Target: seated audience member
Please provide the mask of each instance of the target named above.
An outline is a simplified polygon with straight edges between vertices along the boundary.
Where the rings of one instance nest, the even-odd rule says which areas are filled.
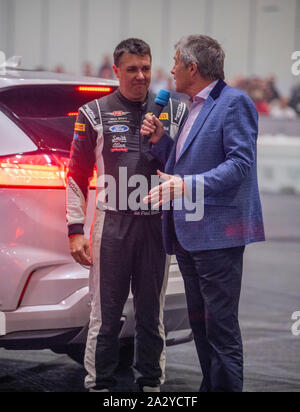
[[[251,91],[249,94],[250,97],[253,101],[259,114],[260,115],[267,116],[270,114],[270,110],[268,102],[265,100],[263,91],[260,89],[253,89],[255,90],[251,90]]]
[[[270,111],[270,115],[275,118],[280,119],[293,119],[297,118],[297,114],[295,110],[291,107],[289,106],[289,102],[290,102],[289,98],[283,97],[282,97],[271,105]]]

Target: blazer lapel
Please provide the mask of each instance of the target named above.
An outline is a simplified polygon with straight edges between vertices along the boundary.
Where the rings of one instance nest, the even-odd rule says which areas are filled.
[[[184,153],[196,137],[199,132],[203,126],[206,120],[210,113],[216,105],[216,101],[210,96],[209,96],[206,101],[205,101],[201,110],[193,125],[189,134],[185,142],[181,152],[177,160],[177,162],[178,162]]]
[[[173,174],[174,172],[174,166],[176,162],[176,144],[174,144],[168,159],[165,166],[164,172],[168,174]]]

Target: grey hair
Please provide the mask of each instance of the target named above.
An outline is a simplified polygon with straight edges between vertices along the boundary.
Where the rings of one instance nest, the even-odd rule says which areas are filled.
[[[219,43],[215,40],[208,36],[202,35],[191,35],[181,38],[177,44],[176,42],[175,48],[180,54],[180,58],[186,67],[192,62],[196,63],[200,74],[203,78],[214,81],[215,80],[220,79],[224,80],[225,77],[224,72],[224,67],[225,53]]]

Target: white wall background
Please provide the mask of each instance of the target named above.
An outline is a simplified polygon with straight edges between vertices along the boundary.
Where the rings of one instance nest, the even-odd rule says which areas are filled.
[[[32,67],[40,65],[52,69],[58,64],[62,64],[66,70],[75,73],[80,73],[82,62],[88,60],[98,67],[103,54],[111,54],[118,42],[129,36],[139,37],[149,42],[152,48],[154,67],[161,66],[167,71],[171,68],[174,43],[184,34],[201,33],[211,35],[220,41],[227,53],[226,66],[227,80],[239,74],[264,76],[273,73],[277,75],[281,91],[288,91],[293,84],[300,81],[300,77],[294,77],[291,72],[291,55],[293,51],[300,50],[300,0],[109,0],[0,0],[0,49],[8,55],[23,55],[23,66]]]
[[[5,0],[0,0],[0,50],[4,51],[7,50],[8,45],[7,38],[7,17],[8,13],[7,6],[7,1]]]

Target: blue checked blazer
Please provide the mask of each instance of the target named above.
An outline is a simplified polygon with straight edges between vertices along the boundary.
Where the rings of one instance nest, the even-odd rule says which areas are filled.
[[[191,252],[236,247],[265,240],[262,212],[257,179],[257,152],[258,114],[252,101],[244,92],[230,87],[224,82],[220,80],[210,94],[194,123],[177,161],[176,160],[176,144],[182,127],[174,141],[167,135],[164,135],[158,144],[152,145],[151,153],[165,165],[165,173],[184,177],[190,196],[194,196],[197,182],[204,182],[204,215],[202,219],[197,221],[188,221],[187,215],[192,213],[183,206],[182,210],[167,210],[163,212],[163,235],[166,252],[172,255],[175,237],[174,229],[178,240],[184,249]]]

